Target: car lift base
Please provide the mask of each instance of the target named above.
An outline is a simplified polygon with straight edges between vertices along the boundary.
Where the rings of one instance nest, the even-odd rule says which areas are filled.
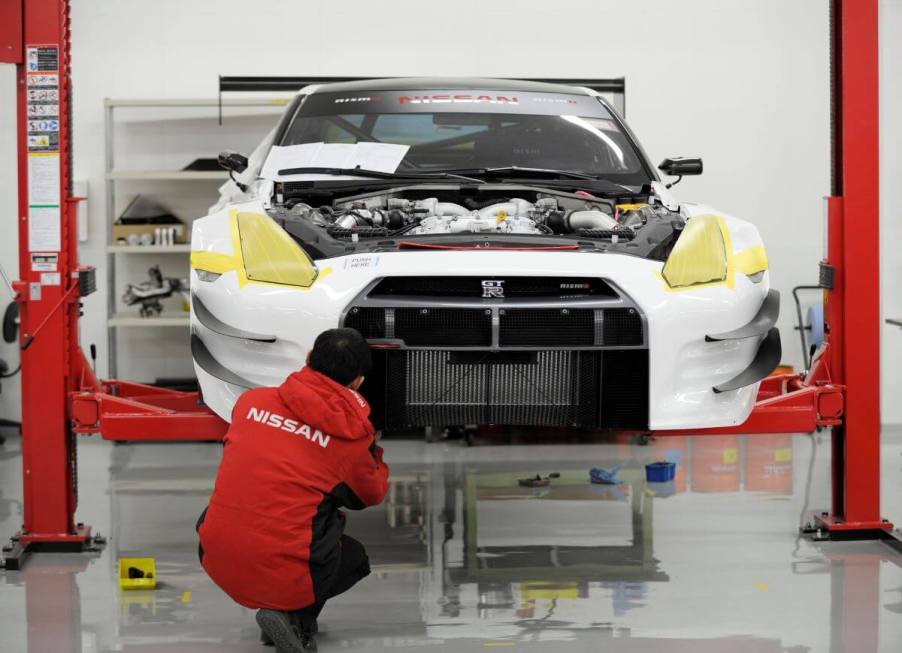
[[[94,552],[99,551],[106,545],[106,539],[99,535],[92,535],[90,526],[78,523],[75,534],[38,534],[20,533],[12,537],[9,545],[3,547],[4,568],[9,571],[21,570],[26,560],[31,553],[44,552],[70,553]]]

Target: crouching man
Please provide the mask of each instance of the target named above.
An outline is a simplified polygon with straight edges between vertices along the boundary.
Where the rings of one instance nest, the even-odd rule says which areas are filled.
[[[251,389],[240,396],[234,408],[212,497],[198,522],[201,563],[212,580],[240,605],[258,610],[256,617],[265,643],[274,643],[280,653],[308,653],[316,650],[317,618],[326,600],[344,592],[371,572],[365,550],[359,542],[343,534],[346,517],[338,508],[361,509],[381,503],[386,493],[389,473],[369,419],[369,405],[357,391],[371,365],[370,351],[358,331],[334,328],[319,335],[303,369],[290,375],[280,387]]]

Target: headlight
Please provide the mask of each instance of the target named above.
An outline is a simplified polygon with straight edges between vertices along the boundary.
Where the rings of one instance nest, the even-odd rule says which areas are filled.
[[[675,288],[691,286],[705,283],[726,281],[729,273],[727,245],[720,218],[713,215],[701,215],[689,219],[686,224],[663,268],[662,275],[670,287]]]
[[[237,227],[244,268],[248,280],[254,282],[263,282],[294,286],[307,287],[311,286],[317,277],[317,269],[309,257],[291,237],[269,217],[258,213],[240,212],[237,215]]]

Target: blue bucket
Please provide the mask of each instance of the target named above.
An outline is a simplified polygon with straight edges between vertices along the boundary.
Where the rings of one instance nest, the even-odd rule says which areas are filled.
[[[674,480],[675,472],[675,464],[671,462],[654,462],[646,465],[646,478],[647,482],[663,483]]]

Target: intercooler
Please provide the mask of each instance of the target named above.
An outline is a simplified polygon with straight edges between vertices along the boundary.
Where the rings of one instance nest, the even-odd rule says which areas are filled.
[[[343,325],[358,329],[373,346],[374,366],[363,389],[372,406],[375,425],[393,430],[421,427],[482,424],[645,429],[648,422],[648,355],[643,320],[637,308],[605,284],[604,296],[572,296],[575,281],[555,283],[559,295],[483,300],[464,293],[449,297],[449,289],[461,287],[461,283],[444,285],[442,297],[401,293],[381,297],[371,290],[355,300],[345,314]],[[525,288],[523,278],[510,287]],[[395,278],[392,288],[404,287]]]

